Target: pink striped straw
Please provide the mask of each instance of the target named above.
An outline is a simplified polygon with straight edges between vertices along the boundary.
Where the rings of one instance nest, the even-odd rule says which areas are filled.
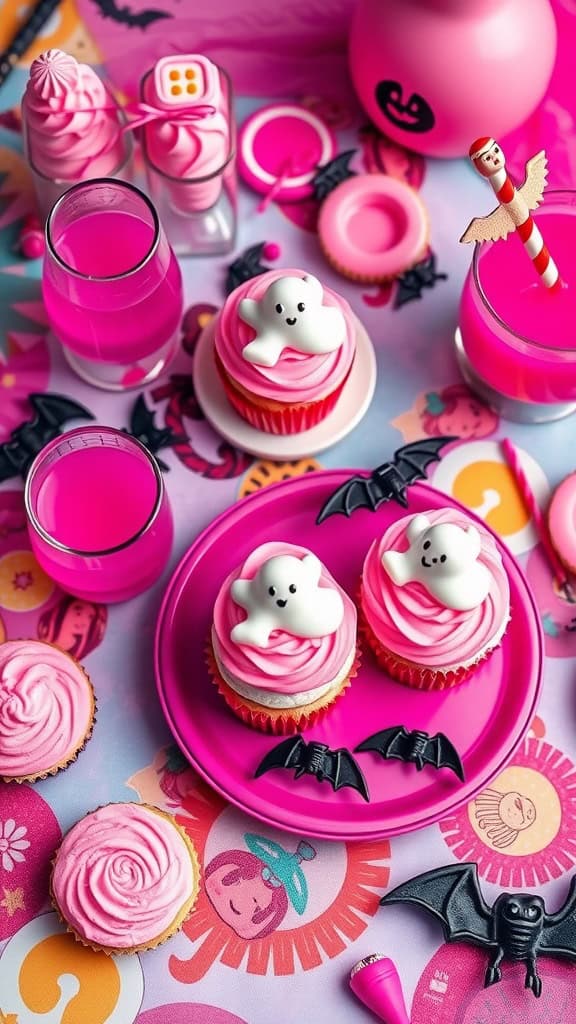
[[[567,596],[572,594],[567,574],[554,549],[550,540],[547,525],[524,470],[521,464],[519,452],[507,437],[500,441],[502,451],[508,465],[511,470],[522,498],[531,516],[540,541],[543,547],[553,573],[559,587]]]

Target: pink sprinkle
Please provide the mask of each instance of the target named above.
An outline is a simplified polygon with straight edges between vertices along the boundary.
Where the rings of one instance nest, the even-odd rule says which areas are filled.
[[[267,242],[264,247],[263,253],[264,258],[272,262],[276,260],[280,257],[281,251],[280,246],[276,243],[271,242]]]

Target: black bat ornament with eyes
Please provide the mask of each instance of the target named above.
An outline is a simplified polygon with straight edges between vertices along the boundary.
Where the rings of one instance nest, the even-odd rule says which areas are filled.
[[[8,441],[0,444],[0,482],[20,475],[24,480],[35,457],[48,443],[56,438],[61,432],[60,428],[71,419],[94,420],[93,414],[83,406],[63,395],[51,393],[32,393],[27,397],[34,411],[33,417],[13,430]]]
[[[397,887],[381,899],[381,904],[412,903],[435,916],[441,922],[446,942],[464,942],[483,947],[491,952],[485,976],[485,988],[500,981],[502,977],[501,965],[503,960],[526,963],[525,988],[531,989],[536,997],[541,996],[542,982],[537,970],[537,956],[558,957],[576,961],[576,875],[572,877],[568,896],[563,907],[554,914],[547,914],[543,899],[538,895],[501,893],[491,908],[485,902],[480,889],[476,863],[466,863],[433,870],[415,877]]]
[[[294,780],[306,774],[314,776],[318,782],[329,781],[334,791],[347,787],[355,788],[367,802],[369,799],[368,788],[363,774],[352,755],[345,747],[333,751],[328,745],[314,741],[306,743],[301,736],[286,739],[272,749],[262,760],[255,771],[255,779],[274,768],[295,768]]]
[[[417,730],[409,731],[403,726],[395,726],[380,731],[370,736],[355,748],[355,752],[375,751],[384,759],[396,759],[415,764],[417,770],[421,771],[428,764],[437,769],[444,767],[451,769],[461,781],[465,781],[462,763],[457,751],[449,739],[441,732],[432,737],[426,732]]]
[[[349,517],[356,509],[367,508],[375,512],[383,502],[393,500],[405,508],[408,508],[407,489],[409,485],[426,477],[426,469],[432,463],[440,460],[440,450],[446,445],[460,439],[450,436],[427,438],[405,445],[396,451],[391,462],[387,462],[376,468],[369,476],[357,475],[350,478],[333,493],[323,506],[316,520],[318,525],[332,515],[340,513]]]

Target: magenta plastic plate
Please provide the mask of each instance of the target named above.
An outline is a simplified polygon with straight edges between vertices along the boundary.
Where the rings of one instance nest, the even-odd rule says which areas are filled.
[[[270,825],[312,837],[339,840],[386,838],[437,822],[467,802],[502,770],[525,734],[535,713],[541,682],[543,645],[538,613],[526,580],[515,561],[496,536],[511,583],[512,618],[502,644],[468,681],[451,690],[425,693],[414,691],[391,680],[365,651],[357,678],[322,722],[307,732],[305,737],[352,750],[359,742],[379,729],[399,724],[433,733],[443,732],[453,741],[463,760],[466,780],[463,785],[450,770],[427,767],[422,771],[398,761],[383,761],[374,753],[356,754],[368,784],[372,800],[366,804],[355,790],[343,789],[334,794],[329,784],[306,776],[294,782],[292,770],[275,770],[255,780],[252,774],[262,758],[281,739],[251,730],[231,713],[211,680],[204,661],[213,605],[221,581],[257,546],[272,539],[305,545],[315,552],[351,596],[357,592],[363,558],[372,540],[402,515],[448,506],[470,512],[433,488],[420,484],[410,487],[408,511],[390,501],[375,513],[360,509],[349,519],[336,515],[317,527],[316,518],[327,497],[355,471],[322,471],[269,487],[233,505],[198,537],[174,573],[161,608],[156,632],[155,669],[161,702],[174,736],[189,761],[205,780],[231,803]]]

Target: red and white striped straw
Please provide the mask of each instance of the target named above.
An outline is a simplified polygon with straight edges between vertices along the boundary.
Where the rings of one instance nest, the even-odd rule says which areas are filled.
[[[507,173],[504,154],[496,141],[488,137],[483,137],[476,140],[472,145],[469,152],[470,158],[476,169],[482,176],[488,179],[499,202],[507,211],[530,259],[543,284],[549,289],[561,286],[561,282],[558,269],[545,244],[542,235],[535,223],[525,199],[517,189]]]

